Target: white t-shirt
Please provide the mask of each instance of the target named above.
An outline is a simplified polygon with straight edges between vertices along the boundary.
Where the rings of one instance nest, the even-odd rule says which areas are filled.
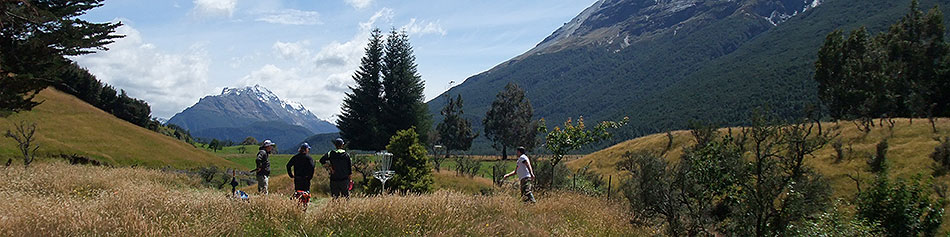
[[[516,171],[519,178],[520,179],[527,178],[532,176],[528,169],[528,164],[530,164],[530,162],[528,158],[525,154],[523,154],[518,158],[517,162],[517,166]]]

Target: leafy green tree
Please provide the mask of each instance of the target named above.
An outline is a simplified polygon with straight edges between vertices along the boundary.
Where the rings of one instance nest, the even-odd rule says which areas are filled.
[[[872,38],[864,26],[854,31],[844,40],[842,31],[838,30],[828,35],[823,46],[819,51],[814,79],[818,84],[818,95],[834,119],[860,119],[860,127],[868,133],[873,125],[872,118],[912,117],[926,115],[930,119],[935,132],[934,116],[946,116],[950,102],[948,96],[947,81],[950,47],[944,38],[946,33],[941,12],[937,7],[925,14],[919,10],[917,1],[913,0],[908,14],[891,26],[889,30]]]
[[[121,23],[93,23],[78,18],[87,11],[100,6],[103,0],[43,1],[18,0],[0,2],[0,42],[0,111],[2,115],[31,109],[40,103],[32,100],[41,90],[55,83],[56,79],[63,67],[70,64],[66,56],[74,56],[92,53],[94,49],[107,50],[106,46],[121,36],[112,34]]]
[[[529,100],[525,96],[525,91],[513,83],[508,83],[503,91],[498,93],[483,121],[485,136],[493,142],[492,147],[500,150],[502,154],[502,160],[506,160],[508,155],[507,148],[512,147],[522,146],[530,150],[535,146],[535,137],[537,133],[537,123],[532,119],[533,115],[533,110]]]
[[[427,155],[427,151],[420,141],[419,136],[413,128],[404,130],[400,130],[390,140],[387,150],[393,154],[392,169],[395,173],[394,177],[387,183],[392,183],[391,188],[402,192],[423,193],[431,192],[434,181],[432,174],[432,167],[428,162]]]
[[[427,137],[431,126],[428,108],[424,102],[424,84],[418,72],[412,47],[409,41],[408,35],[404,32],[397,32],[394,28],[387,38],[382,59],[382,66],[383,102],[381,109],[384,120],[381,120],[384,137],[390,137],[398,131],[412,128],[423,137]]]
[[[748,149],[751,156],[745,167],[746,173],[741,179],[741,191],[735,196],[738,200],[733,218],[733,224],[727,228],[739,233],[749,233],[758,236],[783,235],[790,224],[800,222],[806,217],[823,210],[830,202],[831,188],[824,178],[806,164],[806,159],[811,157],[832,140],[833,132],[816,129],[817,124],[804,121],[791,124],[783,124],[772,116],[755,115],[752,126],[744,130],[740,140],[748,141],[747,148],[744,144],[742,149]]]
[[[382,126],[381,107],[383,105],[382,62],[384,51],[383,37],[379,29],[374,29],[371,33],[365,54],[361,60],[361,65],[353,77],[356,82],[355,87],[350,87],[351,92],[347,92],[343,102],[341,114],[337,121],[337,125],[343,138],[347,140],[350,148],[357,149],[379,151],[384,149],[386,144],[386,138],[390,137],[391,133],[386,133]]]
[[[656,225],[665,227],[667,234],[673,236],[690,236],[719,234],[750,236],[782,236],[792,234],[788,227],[803,223],[810,216],[822,212],[829,202],[830,188],[823,178],[806,165],[806,160],[831,139],[830,131],[819,132],[811,123],[782,124],[760,116],[754,116],[752,126],[735,135],[730,133],[723,136],[711,129],[704,127],[692,133],[697,141],[696,145],[686,148],[679,162],[670,164],[662,158],[652,154],[632,153],[624,155],[624,160],[617,164],[619,170],[630,172],[631,178],[621,187],[634,212],[634,223],[641,225]]]
[[[449,158],[450,151],[455,150],[468,150],[471,146],[473,141],[479,134],[473,133],[470,120],[464,118],[463,103],[461,95],[458,95],[456,99],[447,96],[448,102],[442,110],[443,120],[437,126],[437,133],[439,136],[439,142],[445,147],[446,151],[445,158]]]
[[[629,122],[629,118],[626,117],[622,120],[618,122],[610,121],[604,121],[589,129],[585,125],[583,117],[580,117],[575,125],[570,118],[563,124],[563,129],[557,125],[549,131],[543,118],[539,122],[538,131],[545,135],[544,147],[553,153],[552,162],[552,166],[557,166],[559,162],[563,159],[564,155],[590,144],[598,142],[611,138],[613,134],[607,130],[620,128]],[[551,177],[554,177],[554,169],[551,169]]]
[[[208,144],[208,148],[215,152],[219,150],[220,150],[221,146],[221,141],[220,141],[217,139],[212,139],[212,141]]]

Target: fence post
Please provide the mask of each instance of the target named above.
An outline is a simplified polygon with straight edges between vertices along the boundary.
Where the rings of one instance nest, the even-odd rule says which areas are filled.
[[[607,200],[610,200],[610,196],[612,183],[612,175],[608,177],[608,185],[607,196]]]
[[[576,191],[576,178],[577,172],[575,172],[573,176],[572,183],[572,191]]]

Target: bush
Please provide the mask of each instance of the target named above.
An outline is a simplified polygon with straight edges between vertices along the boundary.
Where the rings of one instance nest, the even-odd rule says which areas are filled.
[[[950,137],[945,137],[943,139],[937,138],[934,139],[940,143],[935,147],[934,152],[930,154],[930,158],[934,160],[937,164],[937,172],[934,176],[941,176],[947,173],[948,170],[950,170]]]
[[[537,159],[536,161],[532,161],[532,165],[536,176],[534,184],[539,188],[546,189],[552,189],[562,187],[565,185],[570,185],[569,174],[571,174],[570,170],[562,163],[557,164],[557,166],[553,168],[551,160],[547,159]],[[554,168],[555,177],[551,178],[552,170]]]
[[[873,186],[869,189],[857,194],[857,215],[864,220],[879,225],[879,230],[889,236],[934,236],[942,222],[945,200],[939,199],[932,199],[925,182],[922,182],[919,176],[909,182],[899,179],[894,183],[888,180],[886,171],[878,174]]]
[[[886,155],[888,147],[888,141],[885,139],[877,144],[876,149],[876,153],[872,156],[868,162],[870,172],[878,173],[885,172],[886,166]]]
[[[574,172],[571,178],[570,189],[573,191],[587,195],[594,196],[602,195],[606,193],[608,184],[604,180],[602,176],[590,170],[590,163],[588,165]]]
[[[455,166],[456,175],[468,175],[469,177],[473,177],[477,175],[481,168],[480,162],[476,160],[469,157],[462,156],[458,156],[456,159],[456,168]]]
[[[877,226],[867,222],[853,217],[838,208],[842,204],[837,203],[828,211],[814,216],[810,219],[797,225],[792,225],[787,228],[790,230],[790,236],[814,236],[843,237],[853,237],[876,236],[881,235],[874,231]]]
[[[837,139],[832,142],[832,146],[835,152],[835,158],[834,162],[836,163],[840,163],[845,157],[842,140],[841,139]]]
[[[431,172],[432,168],[428,161],[427,151],[420,141],[419,136],[413,128],[398,131],[396,135],[391,138],[387,150],[393,154],[392,169],[395,173],[392,179],[387,182],[387,187],[403,192],[422,193],[426,193],[431,191],[434,180]]]

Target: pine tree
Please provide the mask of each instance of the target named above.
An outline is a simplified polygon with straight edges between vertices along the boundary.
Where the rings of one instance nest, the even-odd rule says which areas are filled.
[[[458,150],[468,150],[471,146],[473,141],[479,134],[473,133],[470,121],[464,118],[463,103],[461,95],[458,95],[456,99],[446,96],[448,101],[442,110],[443,120],[437,125],[437,129],[439,136],[439,141],[445,146],[447,151]],[[448,158],[448,152],[444,155]]]
[[[64,56],[74,56],[93,53],[90,49],[106,50],[106,46],[121,36],[112,34],[121,23],[92,23],[78,18],[87,11],[100,6],[103,0],[47,1],[22,1],[0,1],[0,56],[0,115],[7,115],[13,112],[29,110],[40,103],[32,100],[38,92],[55,82],[60,70],[70,62]]]
[[[424,102],[424,83],[417,71],[417,67],[408,36],[405,32],[397,32],[394,28],[389,35],[384,50],[385,54],[382,59],[382,75],[384,98],[382,113],[385,119],[381,120],[384,137],[391,137],[395,132],[413,127],[423,137],[427,137],[431,125],[427,106]]]
[[[513,83],[508,83],[503,91],[498,93],[483,121],[485,134],[487,138],[494,142],[492,146],[496,149],[500,149],[502,153],[502,160],[507,159],[507,148],[512,147],[523,146],[528,149],[532,149],[535,144],[535,136],[537,132],[537,123],[532,119],[533,115],[533,110],[529,100],[525,96],[525,91]]]
[[[382,35],[378,28],[372,31],[365,55],[361,60],[360,67],[353,77],[356,82],[356,87],[350,87],[352,92],[345,94],[341,115],[337,121],[337,125],[343,138],[347,140],[350,148],[357,149],[378,151],[384,149],[389,136],[382,133],[381,121],[382,91],[381,73],[382,69],[383,46]]]

